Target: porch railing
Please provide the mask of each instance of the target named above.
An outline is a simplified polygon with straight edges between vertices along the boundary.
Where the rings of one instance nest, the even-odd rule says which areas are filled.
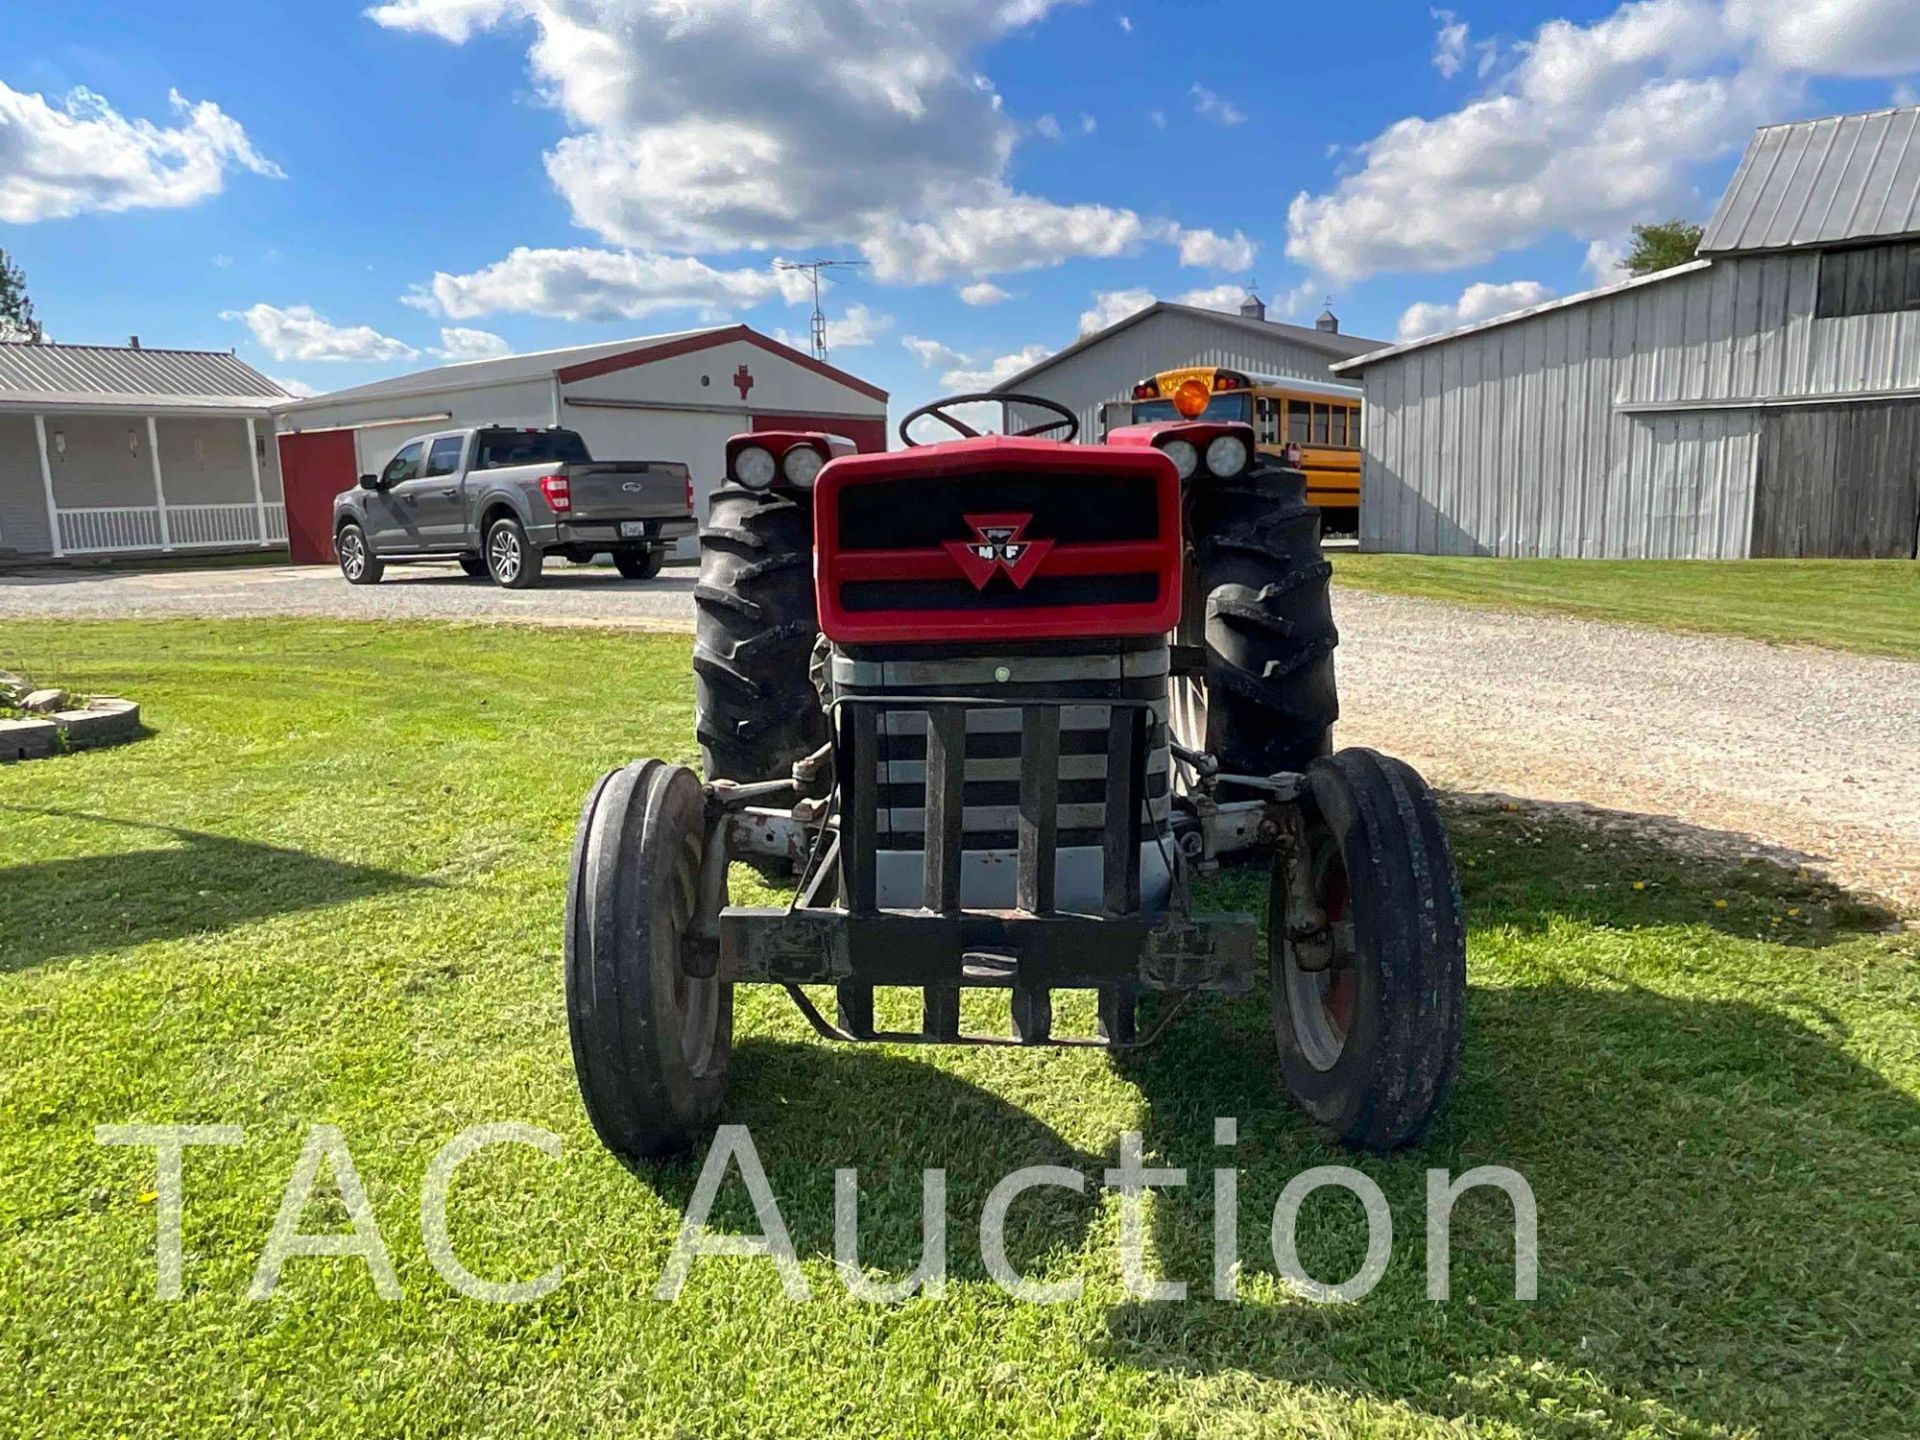
[[[62,549],[69,554],[160,550],[164,547],[159,508],[147,507],[60,508],[56,511]],[[167,506],[166,538],[173,549],[218,548],[261,544],[261,511],[251,502]],[[285,504],[265,504],[267,544],[284,543],[287,538]]]

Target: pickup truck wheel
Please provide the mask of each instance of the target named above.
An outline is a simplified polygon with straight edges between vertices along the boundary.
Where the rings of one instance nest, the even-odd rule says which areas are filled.
[[[704,888],[707,835],[702,788],[691,769],[648,758],[608,774],[596,785],[583,808],[574,846],[566,907],[565,984],[569,1029],[579,1088],[593,1126],[605,1145],[631,1167],[648,1158],[685,1152],[713,1120],[723,1102],[733,1034],[732,986],[716,979],[689,977],[682,961],[686,938],[716,925],[719,899]]]
[[[384,574],[384,564],[374,553],[364,531],[357,523],[349,522],[342,526],[336,537],[335,548],[341,571],[348,583],[356,585],[369,585],[378,583]]]
[[[502,516],[489,527],[486,538],[485,564],[494,581],[505,589],[526,589],[537,585],[540,579],[543,558],[540,551],[533,547],[519,521],[511,516]]]
[[[656,578],[662,570],[666,555],[664,548],[633,551],[614,551],[613,555],[615,567],[623,578],[636,580]]]
[[[729,484],[715,491],[707,525],[700,535],[701,565],[695,593],[696,627],[692,665],[696,683],[696,729],[706,779],[746,782],[788,778],[794,762],[816,751],[827,739],[826,717],[809,671],[818,629],[813,577],[813,532],[811,503]]]
[[[461,556],[458,562],[463,572],[470,577],[477,578],[487,577],[489,573],[486,563],[479,557]]]

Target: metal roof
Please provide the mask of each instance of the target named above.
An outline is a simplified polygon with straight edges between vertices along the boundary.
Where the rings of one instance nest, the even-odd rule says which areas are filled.
[[[1074,343],[991,388],[995,392],[1009,392],[1052,366],[1157,314],[1171,312],[1196,317],[1264,337],[1285,339],[1336,357],[1353,357],[1379,348],[1381,341],[1279,322],[1263,320],[1167,301],[1158,301],[1105,328],[1079,338]]]
[[[381,399],[514,383],[532,379],[550,379],[562,370],[633,351],[735,328],[731,326],[715,326],[696,329],[439,366],[314,397],[281,409],[291,412],[320,408],[339,402]]]
[[[264,410],[287,397],[282,389],[231,353],[0,341],[0,404],[12,408],[30,405],[124,409]]]
[[[1703,254],[1785,249],[1920,234],[1920,105],[1764,127],[1758,130],[1704,234],[1699,250]]]
[[[1688,263],[1543,303],[1413,340],[1376,349],[1330,367],[1334,373],[1358,375],[1368,366],[1412,351],[1555,311],[1587,303],[1711,268],[1712,260],[1698,259]]]

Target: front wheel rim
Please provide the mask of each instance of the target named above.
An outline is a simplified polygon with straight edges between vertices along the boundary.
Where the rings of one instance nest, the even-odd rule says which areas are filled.
[[[1311,861],[1315,894],[1331,930],[1334,953],[1331,961],[1323,970],[1305,970],[1297,962],[1297,952],[1291,940],[1282,941],[1282,968],[1290,1023],[1296,1048],[1312,1069],[1325,1073],[1338,1065],[1351,1031],[1359,991],[1348,882],[1343,862],[1331,841],[1316,845]]]
[[[364,569],[364,548],[357,532],[349,531],[341,539],[341,556],[343,568],[349,578],[358,579]]]
[[[496,529],[489,548],[490,562],[495,575],[502,581],[510,581],[517,578],[521,565],[521,555],[518,539],[509,527],[503,525]]]

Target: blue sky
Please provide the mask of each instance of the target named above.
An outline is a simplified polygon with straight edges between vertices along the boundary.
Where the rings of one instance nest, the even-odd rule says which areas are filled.
[[[1309,323],[1328,293],[1347,330],[1388,340],[1593,285],[1635,220],[1706,215],[1754,124],[1913,101],[1920,64],[1920,5],[1913,0],[1638,0],[1634,3],[1297,6],[1224,0],[901,0],[397,0],[380,7],[190,3],[11,7],[0,23],[0,243],[25,267],[41,320],[56,339],[235,349],[267,374],[321,391],[464,356],[663,332],[730,317],[804,336],[808,306],[771,268],[774,257],[867,256],[871,270],[841,274],[829,295],[838,363],[894,391],[896,412],[947,388],[990,379],[1151,297],[1232,300],[1252,273],[1273,310]]]

